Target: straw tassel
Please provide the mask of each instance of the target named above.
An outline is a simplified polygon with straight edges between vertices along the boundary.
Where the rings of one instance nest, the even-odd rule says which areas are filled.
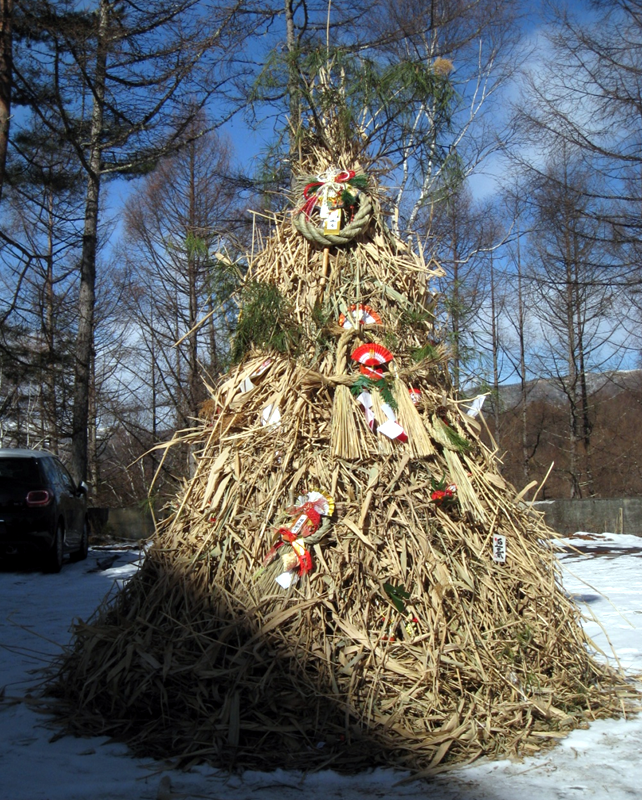
[[[438,415],[433,413],[430,428],[433,439],[440,444],[447,450],[455,452],[466,452],[470,445],[469,441],[463,437],[452,427],[447,424],[437,416]]]
[[[349,460],[362,459],[362,450],[360,444],[361,435],[355,417],[356,411],[350,390],[347,386],[339,384],[335,390],[332,411],[331,446],[333,456]]]
[[[458,454],[445,448],[444,455],[448,468],[450,478],[457,487],[457,495],[462,511],[469,511],[478,522],[486,522],[486,514],[483,508],[468,476],[467,470],[462,463]]]
[[[397,413],[398,421],[408,436],[408,447],[414,457],[423,457],[435,455],[436,451],[422,419],[410,396],[409,388],[398,378],[395,382],[395,397],[398,407]]]

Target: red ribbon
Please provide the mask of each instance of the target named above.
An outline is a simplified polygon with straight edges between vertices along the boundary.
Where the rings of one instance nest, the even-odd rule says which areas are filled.
[[[305,201],[297,213],[304,213],[309,220],[318,200],[318,190],[326,184],[321,181],[314,181],[307,184],[303,191]],[[355,177],[356,173],[352,170],[344,170],[336,175],[333,180],[334,183],[345,183]],[[313,191],[313,195],[309,193]]]
[[[277,536],[281,536],[281,541],[277,542],[268,552],[263,561],[265,567],[276,557],[278,549],[286,542],[292,544],[295,540],[305,538],[316,531],[320,523],[322,514],[315,508],[314,502],[307,502],[301,506],[290,510],[286,512],[295,518],[291,525],[295,523],[303,514],[307,518],[296,533],[284,526],[278,529]],[[299,562],[301,576],[312,569],[312,562],[310,554],[306,549],[301,556],[295,549]]]
[[[431,500],[437,504],[435,505],[441,505],[445,501],[453,499],[455,495],[455,491],[451,487],[447,487],[443,490],[436,490],[431,493]]]
[[[304,575],[312,569],[312,561],[310,553],[307,549],[303,548],[303,553],[301,554],[293,547],[299,561],[299,574]],[[281,534],[283,539],[291,544],[293,544],[299,537],[286,529],[281,529]]]

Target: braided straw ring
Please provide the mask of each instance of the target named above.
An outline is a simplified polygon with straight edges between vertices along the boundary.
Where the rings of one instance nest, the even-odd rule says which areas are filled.
[[[303,210],[293,216],[293,225],[306,239],[322,247],[328,247],[346,244],[367,229],[373,213],[372,200],[365,194],[361,194],[359,200],[359,207],[352,221],[337,234],[325,234],[322,229],[314,225]]]

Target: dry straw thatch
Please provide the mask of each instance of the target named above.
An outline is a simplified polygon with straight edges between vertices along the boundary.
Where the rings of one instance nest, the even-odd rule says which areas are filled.
[[[162,525],[138,575],[88,622],[80,622],[50,688],[59,699],[58,712],[75,732],[110,735],[127,741],[135,753],[240,768],[360,769],[380,763],[431,773],[485,754],[527,753],[596,717],[618,713],[631,690],[623,678],[590,657],[578,610],[562,589],[550,532],[540,517],[515,501],[516,491],[500,477],[496,455],[480,441],[480,426],[449,393],[446,347],[432,342],[434,297],[428,281],[440,270],[392,236],[381,221],[376,190],[369,189],[375,212],[371,226],[346,247],[318,250],[282,219],[251,261],[250,280],[275,287],[290,302],[288,317],[296,332],[288,352],[253,349],[212,390],[201,425],[175,439],[192,445],[196,471]],[[352,390],[361,373],[349,354],[363,342],[377,342],[391,351],[386,393],[367,383],[379,423],[390,395],[409,441],[392,440],[374,432]],[[296,518],[297,498],[313,491],[330,494],[335,508],[303,542],[313,567],[287,590],[273,580],[279,571],[299,560],[287,539],[269,564],[264,558]],[[383,323],[342,327],[337,322],[355,303],[376,310]],[[507,537],[507,562],[493,561],[493,535]],[[436,484],[456,484],[454,496],[435,503],[430,496]],[[417,405],[410,398],[410,389],[419,390]]]

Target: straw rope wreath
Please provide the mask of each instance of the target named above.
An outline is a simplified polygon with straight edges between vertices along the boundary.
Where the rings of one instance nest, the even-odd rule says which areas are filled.
[[[340,245],[345,245],[367,229],[373,214],[373,205],[369,196],[363,192],[359,192],[359,203],[358,208],[352,220],[339,233],[326,233],[311,220],[311,213],[318,201],[331,190],[345,188],[348,179],[342,177],[350,174],[346,171],[329,170],[311,184],[307,184],[298,203],[298,209],[293,215],[293,224],[296,230],[311,242],[322,247],[330,247]],[[305,190],[314,185],[314,191],[309,196]]]

